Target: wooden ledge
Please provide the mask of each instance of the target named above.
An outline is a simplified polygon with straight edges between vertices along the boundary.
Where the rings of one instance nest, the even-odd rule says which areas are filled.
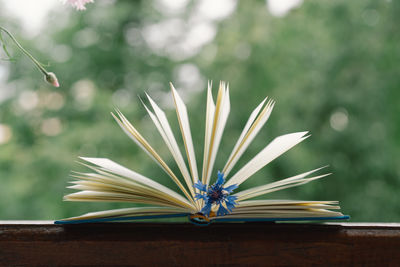
[[[340,223],[318,224],[232,223],[226,224],[218,223],[203,227],[187,224],[111,223],[105,224],[55,225],[47,221],[0,221],[0,266],[41,265],[87,266],[150,265],[187,265],[196,266],[208,264],[267,265],[336,265],[360,265],[364,266],[379,265],[396,265],[400,263],[400,224],[388,224]]]

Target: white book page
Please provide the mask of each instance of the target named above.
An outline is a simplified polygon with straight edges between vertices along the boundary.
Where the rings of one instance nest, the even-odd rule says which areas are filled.
[[[110,192],[104,191],[89,191],[85,190],[70,194],[64,197],[64,200],[84,202],[84,201],[93,202],[130,202],[138,204],[144,204],[161,205],[166,206],[179,207],[176,202],[172,202],[165,199],[158,199],[146,197],[138,196],[134,194],[130,193],[129,194],[125,193]]]
[[[165,114],[151,98],[151,97],[147,95],[150,103],[155,113],[155,115],[150,111],[144,103],[143,104],[152,120],[162,137],[182,174],[186,183],[187,187],[191,194],[194,198],[194,193],[193,184],[189,173],[184,160],[177,143],[168,121]]]
[[[239,147],[242,143],[243,140],[245,136],[248,132],[253,123],[260,111],[267,99],[266,97],[252,112],[249,117],[234,147],[231,153],[223,170],[224,175],[226,176],[228,175],[231,168],[229,165],[231,164],[232,159],[235,155],[237,152]]]
[[[199,178],[198,174],[197,165],[194,147],[191,133],[189,120],[186,106],[177,92],[171,82],[170,85],[174,101],[177,116],[180,127],[181,132],[185,147],[185,149],[190,169],[192,177],[193,184],[197,182]]]
[[[221,139],[230,110],[229,88],[225,86],[225,83],[221,82],[218,94],[215,112],[213,122],[213,127],[211,133],[211,139],[208,154],[206,169],[206,173],[205,178],[203,175],[203,179],[205,179],[205,184],[209,184],[211,175]]]
[[[251,160],[234,175],[227,181],[225,186],[229,186],[235,184],[239,185],[245,181],[256,172],[276,158],[308,137],[304,135],[308,132],[306,132],[299,132],[295,133],[287,134],[276,138],[271,142],[260,152]]]
[[[338,206],[333,206],[322,204],[316,204],[307,206],[303,205],[270,205],[264,206],[260,205],[248,207],[235,207],[236,210],[235,213],[240,212],[260,212],[264,211],[283,210],[304,210],[312,208],[315,209],[340,209],[340,207]]]
[[[209,160],[208,160],[210,152],[210,147],[212,134],[212,130],[214,118],[215,110],[215,106],[212,95],[211,88],[211,84],[210,82],[208,83],[207,96],[206,119],[205,122],[205,132],[204,145],[203,158],[202,179],[202,183],[205,184],[206,180],[207,172],[209,164],[208,165]]]
[[[288,211],[284,210],[280,211],[277,210],[269,212],[253,213],[252,212],[248,213],[240,213],[236,214],[234,210],[231,214],[229,214],[224,216],[220,216],[209,218],[211,220],[219,218],[229,219],[230,218],[242,219],[251,218],[288,218],[321,217],[339,217],[344,215],[339,212],[320,209],[311,210],[297,211]]]
[[[230,172],[242,155],[246,150],[250,144],[267,121],[271,113],[274,106],[275,101],[269,100],[264,108],[258,116],[257,115],[264,104],[266,100],[266,98],[251,114],[230,156],[224,168],[224,174],[226,178]]]
[[[330,209],[340,209],[337,201],[307,201],[285,200],[256,200],[254,201],[242,201],[230,214],[223,216],[210,218],[210,219],[221,218],[290,218],[313,217],[333,217],[344,216],[341,212],[333,211]]]
[[[194,201],[192,197],[185,188],[180,181],[164,161],[158,154],[150,145],[140,134],[124,116],[123,114],[117,111],[119,118],[112,114],[114,118],[127,135],[139,145],[154,161],[158,163],[161,167],[171,178],[175,183],[181,190],[190,202],[194,205]]]
[[[307,178],[306,177],[320,170],[325,167],[317,168],[317,169],[300,174],[275,182],[247,189],[247,190],[240,191],[233,195],[238,196],[238,200],[243,200],[259,196],[276,191],[284,189],[301,185],[330,175],[330,173],[311,177]]]
[[[313,201],[293,200],[271,199],[264,199],[262,200],[254,200],[240,201],[240,203],[236,206],[239,207],[248,207],[265,206],[263,207],[272,206],[283,206],[292,205],[290,206],[297,205],[307,206],[310,205],[338,205],[339,201]]]
[[[134,181],[146,186],[151,187],[155,189],[164,194],[164,196],[168,196],[172,200],[180,203],[180,205],[184,204],[187,207],[196,210],[196,208],[193,204],[183,197],[172,190],[146,177],[124,167],[108,159],[102,158],[88,158],[80,157],[84,160],[98,166],[111,173],[132,179]]]
[[[135,208],[130,208],[110,210],[95,212],[91,212],[80,216],[68,218],[62,221],[80,220],[84,220],[104,218],[126,217],[143,216],[165,215],[172,214],[182,213],[186,213],[186,211],[182,209],[177,208],[165,207],[133,207]]]
[[[164,203],[165,202],[169,202],[176,206],[177,206],[177,202],[173,200],[171,202],[171,196],[157,190],[143,186],[139,184],[129,184],[120,181],[116,182],[109,182],[108,178],[104,179],[92,179],[92,177],[88,177],[88,180],[85,176],[81,176],[80,180],[69,182],[74,185],[68,187],[68,188],[77,190],[86,191],[104,192],[108,193],[127,194],[137,197],[141,199],[147,199],[156,201]],[[66,196],[66,199],[72,198],[71,194]]]

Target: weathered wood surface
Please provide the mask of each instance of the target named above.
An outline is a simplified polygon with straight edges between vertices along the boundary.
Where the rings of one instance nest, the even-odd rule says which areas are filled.
[[[308,266],[312,265],[333,266],[353,265],[360,266],[400,266],[400,224],[274,224],[268,223],[215,224],[205,227],[200,227],[189,224],[155,224],[133,223],[95,224],[61,226],[43,222],[14,222],[0,221],[0,265],[5,266],[41,265],[62,266],[70,266],[169,265],[183,265],[198,266],[211,264],[216,265],[224,264],[249,265]]]

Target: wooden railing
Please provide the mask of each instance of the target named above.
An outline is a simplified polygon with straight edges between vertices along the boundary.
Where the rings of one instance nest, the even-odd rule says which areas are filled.
[[[75,266],[162,265],[188,265],[192,266],[229,264],[244,265],[278,265],[307,266],[311,265],[334,266],[350,265],[369,266],[400,266],[400,224],[357,224],[351,223],[329,224],[285,224],[263,223],[235,223],[227,224],[217,223],[204,227],[187,224],[165,224],[131,223],[95,224],[59,226],[50,222],[28,221],[18,222],[0,221],[0,265],[7,266],[39,265],[44,266]]]

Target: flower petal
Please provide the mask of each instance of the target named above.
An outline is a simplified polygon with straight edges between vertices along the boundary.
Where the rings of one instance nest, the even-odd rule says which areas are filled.
[[[209,216],[209,215],[211,211],[211,204],[213,204],[207,201],[201,211],[203,214]]]
[[[220,205],[218,210],[217,212],[217,216],[223,216],[229,213],[229,211],[222,206],[224,205]]]
[[[194,187],[200,190],[200,191],[207,192],[207,185],[204,184],[200,181],[196,181],[198,182],[194,184]]]
[[[218,172],[218,177],[216,182],[215,185],[223,185],[224,181],[225,183],[224,174],[219,171]]]
[[[195,198],[195,200],[204,199],[202,200],[207,200],[207,197],[205,195],[198,193],[196,193]]]
[[[223,189],[229,193],[232,193],[233,191],[234,190],[239,187],[238,186],[237,184],[233,184],[235,185],[231,185]]]
[[[233,209],[237,203],[234,201],[238,198],[235,196],[228,196],[226,199],[225,203],[227,208],[231,213]]]

